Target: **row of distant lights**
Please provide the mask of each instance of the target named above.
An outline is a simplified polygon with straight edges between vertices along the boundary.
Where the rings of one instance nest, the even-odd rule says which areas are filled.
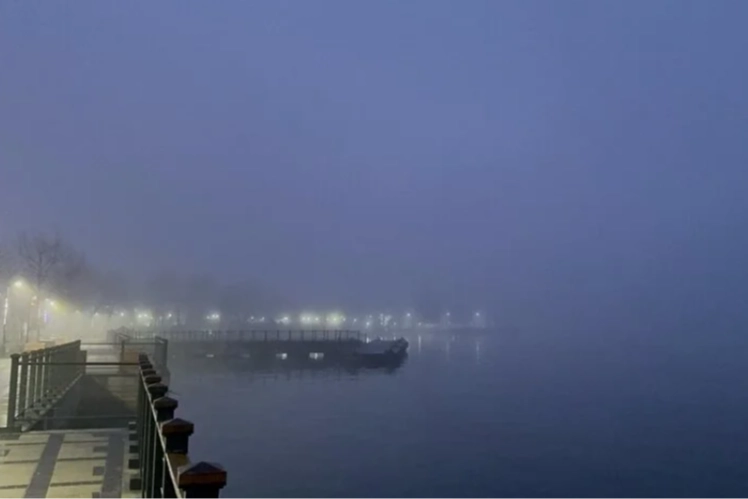
[[[319,325],[324,323],[328,325],[337,326],[343,324],[347,319],[343,314],[337,313],[331,313],[325,317],[315,314],[301,314],[299,318],[299,323],[303,325]],[[379,323],[386,326],[389,325],[395,326],[397,324],[393,320],[393,316],[388,314],[379,314],[377,318]],[[134,317],[143,321],[153,321],[153,315],[149,312],[144,312],[135,310]],[[374,315],[369,315],[360,321],[365,327],[371,327],[374,322]],[[208,321],[216,322],[220,321],[221,317],[220,313],[214,312],[205,316]],[[293,322],[289,315],[285,315],[276,319],[276,322],[287,325]],[[54,309],[58,307],[59,303],[55,300],[47,299],[46,303]],[[248,322],[265,322],[266,318],[251,316]],[[25,286],[24,281],[18,280],[13,283],[15,287],[20,288]],[[163,316],[166,320],[174,318],[173,314],[170,312]],[[405,314],[406,321],[412,320],[412,314],[409,312]],[[123,318],[129,314],[125,311],[121,311],[118,315]],[[351,321],[354,324],[359,324],[359,318],[352,318]],[[478,320],[481,316],[480,312],[475,312],[474,317]],[[447,311],[444,315],[447,319],[452,315]],[[81,313],[80,310],[76,310],[77,315]],[[98,313],[94,313],[93,316],[98,316]]]
[[[323,319],[320,315],[312,314],[302,314],[298,321],[303,325],[318,325],[323,323]],[[338,326],[342,324],[346,321],[346,317],[342,314],[338,313],[330,313],[324,320],[325,324],[333,326]],[[390,325],[395,326],[392,315],[379,314],[379,323],[385,326]],[[138,312],[136,309],[135,316],[138,320],[147,321],[152,321],[153,317],[151,313],[147,312]],[[206,316],[206,320],[213,322],[219,322],[221,317],[219,312],[214,312]],[[277,322],[286,325],[291,324],[292,320],[288,314],[277,319]],[[22,288],[26,287],[26,283],[22,279],[18,279],[12,283],[15,288]],[[365,327],[371,327],[373,323],[373,316],[369,315],[366,319],[361,321]],[[46,302],[50,307],[54,309],[58,308],[58,302],[52,299],[47,299]],[[265,322],[265,317],[256,318],[253,316],[248,320],[251,322]],[[170,312],[163,317],[167,320],[173,318],[173,314]],[[127,317],[127,312],[122,311],[118,314],[122,318]],[[406,315],[407,322],[413,317],[409,311]],[[480,312],[475,312],[473,316],[477,319],[481,317]],[[353,318],[351,322],[358,325],[358,318]],[[447,319],[451,316],[450,311],[444,314]],[[80,310],[76,310],[76,314],[81,314]],[[98,316],[98,313],[93,313],[94,317]],[[36,299],[35,295],[32,299]]]
[[[325,317],[314,314],[302,314],[299,318],[299,323],[303,325],[318,325],[323,323],[336,326],[344,323],[347,319],[343,314],[333,313]],[[381,325],[396,325],[392,315],[383,314],[379,314],[378,318]],[[285,315],[276,319],[279,324],[290,325],[293,321],[289,315]],[[370,315],[360,322],[366,327],[371,327],[374,321],[374,316]],[[212,313],[205,318],[210,321],[220,321],[220,313]],[[249,318],[249,322],[265,322],[265,317],[256,318],[253,316]],[[412,320],[412,314],[409,312],[405,314],[406,322]],[[475,312],[474,317],[478,320],[481,316],[481,312]],[[354,324],[359,323],[359,318],[354,318],[350,320]],[[446,312],[444,317],[448,318],[451,316],[450,312]],[[167,319],[172,315],[170,313]]]

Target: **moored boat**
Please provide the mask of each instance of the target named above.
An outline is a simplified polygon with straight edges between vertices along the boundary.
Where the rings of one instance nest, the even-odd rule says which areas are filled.
[[[407,353],[408,341],[403,338],[392,340],[387,340],[379,338],[363,344],[354,351],[355,356],[363,360],[382,361],[399,359]]]

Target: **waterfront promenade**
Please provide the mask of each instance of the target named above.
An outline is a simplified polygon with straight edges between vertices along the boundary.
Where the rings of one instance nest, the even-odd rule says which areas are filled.
[[[189,439],[195,428],[190,421],[175,417],[178,401],[168,396],[168,371],[165,357],[166,341],[159,339],[151,345],[121,339],[116,342],[90,344],[89,349],[84,349],[80,340],[12,355],[10,359],[0,359],[0,497],[217,497],[226,482],[226,472],[218,464],[192,460],[189,455]],[[150,360],[155,351],[159,361]]]

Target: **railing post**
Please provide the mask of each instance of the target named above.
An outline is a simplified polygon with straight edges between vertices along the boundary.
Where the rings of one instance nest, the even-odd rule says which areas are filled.
[[[57,367],[56,377],[54,379],[54,395],[57,396],[62,392],[67,378],[67,373],[69,370],[69,366],[62,365]],[[68,353],[71,349],[70,345],[69,346],[59,347],[55,362],[65,362],[69,360]]]
[[[137,441],[139,445],[138,450],[139,460],[142,464],[143,455],[143,451],[142,447],[144,438],[148,403],[145,391],[145,383],[144,379],[146,369],[155,373],[155,371],[152,371],[150,362],[145,354],[141,354],[139,358],[140,367],[139,371],[137,408],[138,412],[136,421]]]
[[[46,400],[49,395],[50,382],[52,373],[49,363],[51,359],[51,352],[47,350],[43,350],[42,357],[43,368],[42,385],[42,398]]]
[[[163,497],[163,493],[162,488],[165,474],[165,455],[159,435],[158,427],[156,426],[155,438],[153,440],[153,448],[152,450],[153,458],[151,466],[152,470],[150,481],[144,489],[145,495],[144,497],[153,498],[158,498]]]
[[[143,484],[143,491],[148,498],[160,497],[160,486],[163,480],[163,451],[159,434],[158,421],[154,419],[153,409],[155,409],[155,401],[163,397],[168,390],[167,386],[159,382],[148,384],[147,388],[150,400],[148,417],[151,422],[153,429],[150,437],[148,453],[148,465],[149,471]]]
[[[187,455],[189,448],[189,437],[194,433],[194,423],[180,418],[174,418],[162,423],[160,427],[165,440],[166,448],[166,453],[183,454]]]
[[[167,366],[168,360],[168,340],[163,340],[161,346],[161,360],[163,368],[166,369],[169,367]]]
[[[19,354],[16,353],[11,355],[11,368],[10,373],[8,402],[7,413],[7,427],[12,429],[15,425],[17,391],[18,375]]]
[[[38,398],[37,374],[39,369],[38,362],[38,356],[35,352],[31,352],[29,356],[30,365],[29,382],[29,404],[33,406],[36,402]]]
[[[154,458],[153,453],[154,441],[157,437],[158,429],[152,413],[152,400],[150,394],[150,385],[160,384],[161,377],[155,374],[154,369],[146,369],[142,371],[143,377],[143,382],[145,386],[144,401],[145,421],[143,438],[139,445],[139,449],[141,456],[141,462],[142,492],[148,495],[153,479],[153,466]],[[143,495],[144,498],[149,496]]]
[[[77,354],[79,364],[76,371],[76,376],[83,376],[86,372],[87,355],[88,355],[87,351],[83,350],[79,350]]]
[[[23,353],[20,358],[20,379],[18,385],[18,414],[21,414],[25,413],[27,407],[28,381],[29,353]]]
[[[46,379],[47,386],[46,389],[46,398],[49,399],[53,395],[55,383],[57,375],[58,366],[53,365],[57,359],[57,350],[53,347],[49,349],[48,348],[47,361],[49,365],[48,375]]]
[[[204,462],[200,462],[184,466],[179,468],[178,487],[184,491],[184,497],[189,498],[218,498],[220,490],[226,485],[226,471],[219,464]]]
[[[178,406],[178,402],[177,400],[167,396],[162,396],[153,401],[153,406],[156,412],[156,416],[157,422],[163,422],[174,418],[174,412]]]

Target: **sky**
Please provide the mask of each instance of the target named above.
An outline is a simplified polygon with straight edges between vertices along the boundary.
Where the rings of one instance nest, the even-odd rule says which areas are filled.
[[[35,2],[0,2],[0,239],[10,240],[20,231],[58,231],[99,265],[142,277],[164,269],[207,273],[227,281],[254,279],[304,302],[356,306],[408,306],[427,294],[454,306],[486,308],[515,321],[624,319],[643,328],[664,321],[696,321],[736,313],[747,304],[748,182],[747,2],[735,1],[407,1]]]

